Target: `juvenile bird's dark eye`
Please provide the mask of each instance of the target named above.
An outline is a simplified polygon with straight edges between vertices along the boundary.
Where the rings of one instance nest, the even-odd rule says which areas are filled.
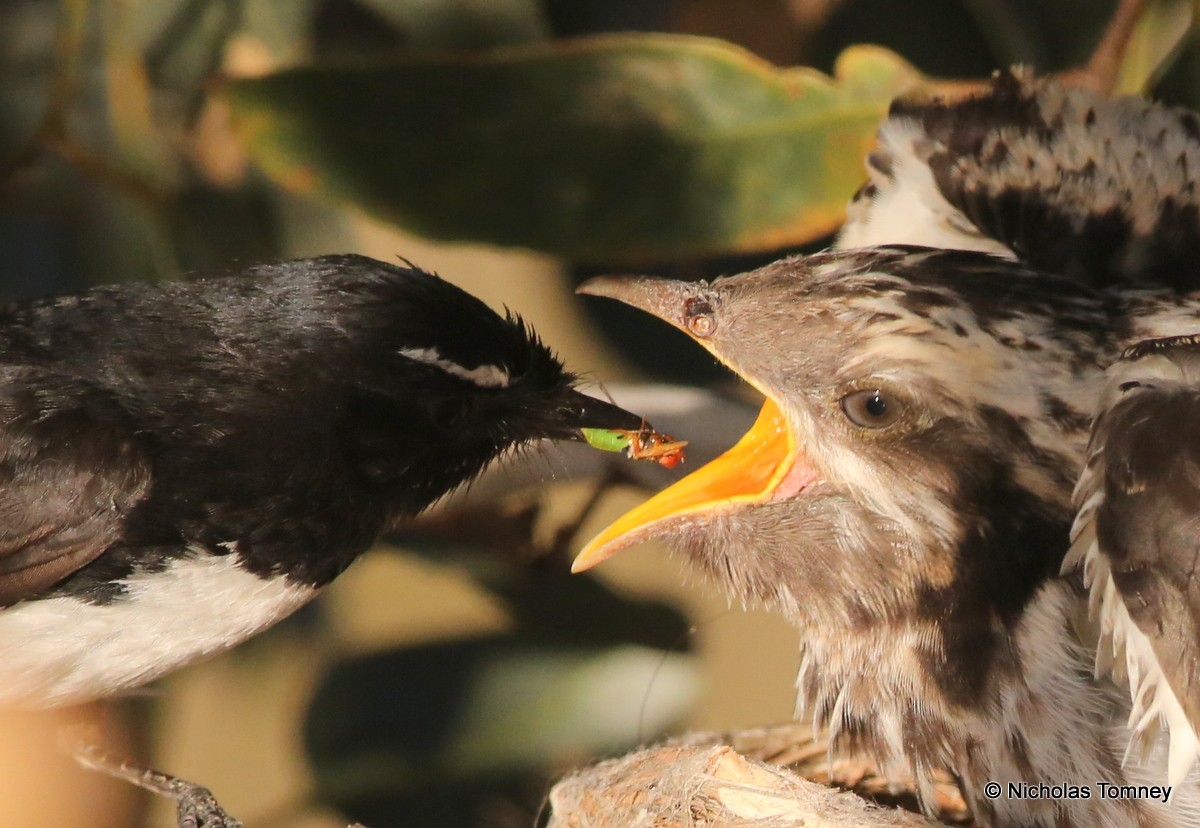
[[[841,408],[849,420],[860,427],[877,429],[889,426],[896,422],[902,413],[902,406],[894,396],[878,389],[853,392],[841,399]]]

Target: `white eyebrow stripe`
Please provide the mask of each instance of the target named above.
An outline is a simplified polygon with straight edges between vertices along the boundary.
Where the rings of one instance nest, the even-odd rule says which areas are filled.
[[[436,367],[452,375],[468,381],[478,386],[489,388],[503,388],[508,386],[510,382],[509,374],[498,366],[489,364],[479,366],[472,369],[468,369],[452,361],[445,359],[435,348],[426,348],[422,349],[404,349],[399,351],[400,355],[409,359]]]

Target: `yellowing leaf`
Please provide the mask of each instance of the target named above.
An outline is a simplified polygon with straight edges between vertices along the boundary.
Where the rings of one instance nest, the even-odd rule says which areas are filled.
[[[1115,92],[1139,95],[1148,92],[1158,78],[1170,65],[1181,50],[1189,33],[1193,29],[1195,12],[1192,0],[1151,0],[1141,18],[1125,50],[1119,72]]]
[[[862,160],[892,97],[921,80],[916,70],[887,50],[855,47],[840,56],[833,78],[807,69],[780,70],[721,40],[661,35],[620,35],[367,67],[297,69],[267,77],[232,82],[228,90],[241,134],[262,168],[283,185],[352,202],[380,217],[430,237],[529,247],[579,260],[649,259],[768,249],[803,243],[833,231],[842,220],[844,205],[865,177]]]

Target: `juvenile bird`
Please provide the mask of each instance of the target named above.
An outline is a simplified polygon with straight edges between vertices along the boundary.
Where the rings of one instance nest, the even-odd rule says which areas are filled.
[[[1200,588],[1200,476],[1189,417],[1200,405],[1196,334],[1200,333],[1200,116],[1130,96],[1112,97],[1015,69],[963,95],[912,95],[894,102],[867,163],[870,178],[853,200],[834,253],[785,260],[753,273],[700,285],[636,279],[604,279],[584,285],[583,292],[625,300],[681,328],[768,397],[758,423],[731,451],[630,512],[586,547],[575,563],[580,570],[647,538],[663,536],[743,600],[774,606],[801,630],[800,709],[828,728],[837,748],[869,750],[882,764],[907,764],[930,808],[933,771],[955,775],[978,823],[987,826],[1188,826],[1200,824]]]
[[[518,316],[501,317],[463,291],[427,272],[352,256],[328,256],[257,267],[235,276],[190,282],[124,285],[0,308],[0,706],[44,707],[84,702],[144,684],[181,665],[233,646],[297,609],[339,574],[396,520],[415,515],[444,494],[470,481],[495,459],[542,438],[582,440],[581,427],[638,429],[642,418],[576,391],[574,377]]]
[[[751,273],[698,284],[630,277],[603,277],[585,284],[581,292],[627,301],[683,330],[768,397],[757,423],[735,447],[616,521],[581,552],[574,567],[582,570],[635,543],[661,536],[743,600],[777,609],[800,629],[799,708],[829,730],[836,747],[867,750],[886,766],[903,762],[924,787],[935,770],[955,774],[979,824],[989,826],[1186,826],[1200,822],[1200,773],[1190,767],[1196,751],[1197,602],[1188,579],[1199,563],[1193,447],[1180,448],[1187,462],[1156,489],[1167,500],[1141,523],[1105,526],[1106,515],[1126,513],[1135,485],[1098,506],[1083,478],[1080,544],[1090,542],[1088,509],[1095,509],[1106,567],[1089,564],[1106,606],[1100,650],[1088,621],[1088,595],[1072,560],[1060,575],[1076,510],[1071,496],[1087,457],[1092,418],[1127,345],[1200,330],[1200,294],[1115,286],[1102,290],[984,253],[894,246],[786,259]],[[1114,637],[1126,656],[1133,632],[1112,627],[1124,606],[1151,643],[1126,664],[1142,700],[1132,705],[1129,688],[1093,674],[1094,661],[1110,666]],[[1186,714],[1159,737],[1142,711],[1167,712],[1165,687],[1174,688]],[[1113,464],[1091,463],[1100,480],[1144,479],[1140,465]],[[1157,547],[1128,551],[1104,539],[1148,536],[1175,531]],[[1164,438],[1191,434],[1172,425],[1174,407],[1145,427]],[[1163,660],[1147,682],[1146,652]],[[1039,791],[1039,783],[1067,786],[1059,794]]]

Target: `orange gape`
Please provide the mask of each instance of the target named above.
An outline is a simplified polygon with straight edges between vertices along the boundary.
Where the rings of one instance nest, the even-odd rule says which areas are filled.
[[[796,455],[794,441],[780,411],[774,402],[767,400],[753,426],[738,443],[722,455],[625,514],[604,530],[585,547],[575,560],[572,569],[577,572],[588,569],[635,542],[634,534],[658,521],[712,508],[721,503],[766,500],[789,473]]]

